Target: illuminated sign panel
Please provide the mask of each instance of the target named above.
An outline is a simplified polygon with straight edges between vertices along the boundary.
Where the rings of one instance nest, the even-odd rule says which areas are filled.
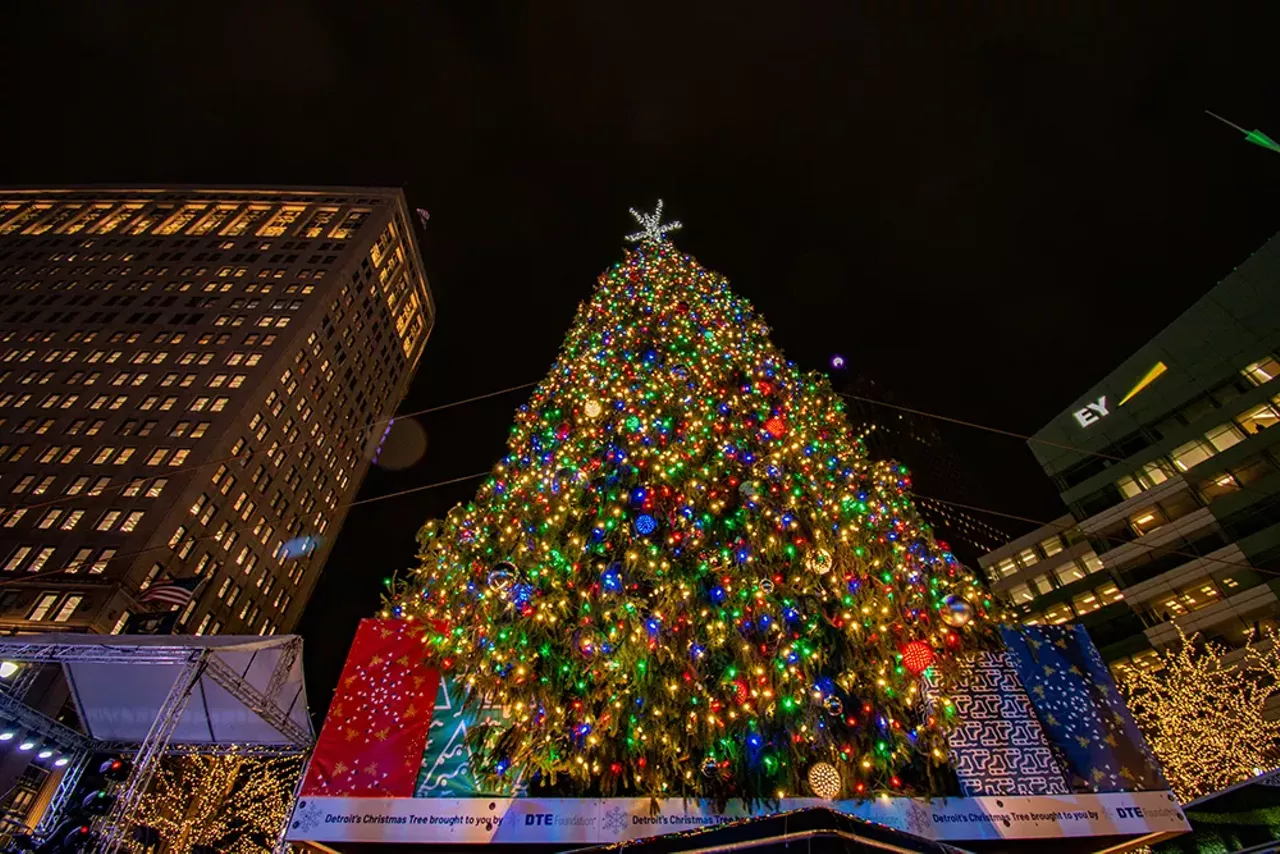
[[[1094,402],[1089,402],[1083,407],[1074,411],[1072,415],[1081,427],[1088,427],[1110,414],[1110,408],[1107,402],[1107,395],[1102,395]],[[1167,366],[1162,362],[1158,362],[1118,401],[1117,408],[1124,405],[1146,388],[1167,371]]]

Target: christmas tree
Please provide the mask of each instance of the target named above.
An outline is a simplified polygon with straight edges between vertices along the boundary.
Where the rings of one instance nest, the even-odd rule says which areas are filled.
[[[791,796],[851,797],[936,790],[933,771],[947,762],[946,732],[955,713],[948,696],[968,655],[994,643],[983,594],[975,579],[933,538],[912,504],[908,472],[894,463],[869,461],[825,375],[802,372],[773,345],[763,319],[717,275],[678,251],[666,236],[680,223],[662,224],[660,202],[654,215],[633,214],[642,226],[624,260],[602,275],[592,299],[580,307],[554,368],[516,415],[507,453],[471,500],[420,530],[420,567],[394,585],[387,607],[397,616],[422,622],[427,660],[464,684],[470,705],[498,704],[509,716],[468,732],[479,777],[493,787],[521,781],[575,794],[765,800]],[[922,696],[925,670],[936,689]]]

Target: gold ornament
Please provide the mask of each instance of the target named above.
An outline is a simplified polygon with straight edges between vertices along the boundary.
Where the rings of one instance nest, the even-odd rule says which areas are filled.
[[[584,405],[584,412],[588,418],[594,419],[599,417],[603,410],[602,404],[597,399],[589,399]]]
[[[833,567],[833,558],[830,552],[820,548],[812,551],[807,559],[807,565],[809,569],[817,574],[822,575],[830,572]]]
[[[841,792],[841,778],[837,769],[829,763],[819,762],[809,766],[807,778],[810,788],[817,797],[827,800],[834,800]]]

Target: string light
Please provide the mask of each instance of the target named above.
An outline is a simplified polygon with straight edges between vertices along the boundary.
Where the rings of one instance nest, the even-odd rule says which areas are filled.
[[[1187,638],[1178,627],[1180,644],[1161,653],[1159,665],[1150,669],[1127,668],[1118,674],[1120,690],[1179,801],[1185,803],[1253,777],[1255,767],[1272,767],[1280,741],[1280,721],[1269,720],[1264,712],[1269,700],[1280,691],[1280,634],[1266,626],[1262,638],[1252,637],[1243,650],[1230,651],[1214,641],[1202,641],[1197,634]]]
[[[262,839],[274,840],[292,810],[294,788],[303,763],[299,757],[250,757],[233,748],[230,754],[214,756],[201,755],[164,757],[158,765],[155,777],[146,797],[139,800],[133,822],[154,827],[174,850],[190,850],[192,846],[205,845],[228,854],[256,854],[263,850]]]
[[[853,793],[932,791],[927,769],[946,762],[945,734],[956,718],[927,709],[901,650],[924,650],[944,704],[968,653],[997,646],[986,599],[977,581],[937,542],[915,507],[906,468],[869,459],[826,375],[800,372],[771,342],[765,322],[725,282],[667,242],[659,212],[639,215],[639,247],[602,275],[592,299],[581,305],[552,371],[517,412],[505,455],[470,500],[419,531],[420,565],[391,585],[383,616],[399,616],[421,631],[424,657],[470,691],[469,702],[503,708],[505,717],[466,733],[476,777],[495,791],[517,778],[535,785],[564,779],[577,793],[765,799],[811,787],[810,769],[824,763]],[[940,616],[949,596],[972,604],[971,618],[951,627]]]

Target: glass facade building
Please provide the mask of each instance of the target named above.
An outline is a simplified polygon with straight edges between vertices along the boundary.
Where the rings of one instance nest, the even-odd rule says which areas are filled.
[[[1117,668],[1152,664],[1156,650],[1178,640],[1178,628],[1237,647],[1280,615],[1280,387],[1280,239],[1278,235],[1034,436],[1030,446],[1046,474],[1053,479],[1070,514],[989,553],[978,561],[995,591],[1009,600],[1027,623],[1085,623],[1104,656]]]
[[[59,631],[121,632],[133,616],[157,609],[144,601],[147,588],[165,578],[201,578],[195,597],[177,615],[177,632],[266,634],[293,629],[369,463],[369,451],[408,389],[435,315],[409,212],[401,191],[363,188],[231,189],[118,189],[0,190],[0,632]]]

